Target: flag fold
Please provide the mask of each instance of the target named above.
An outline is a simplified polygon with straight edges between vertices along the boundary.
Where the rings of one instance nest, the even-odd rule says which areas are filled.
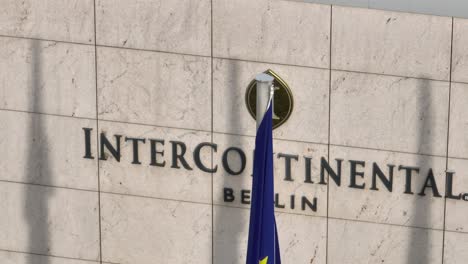
[[[255,144],[254,159],[252,194],[248,242],[247,257],[246,264],[281,264],[279,247],[277,231],[274,210],[273,146],[272,137],[272,106],[271,101],[257,131]]]

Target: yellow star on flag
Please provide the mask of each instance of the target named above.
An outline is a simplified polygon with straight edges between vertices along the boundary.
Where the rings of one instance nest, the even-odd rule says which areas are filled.
[[[268,260],[268,256],[266,257],[262,260],[260,260],[259,264],[267,264]]]

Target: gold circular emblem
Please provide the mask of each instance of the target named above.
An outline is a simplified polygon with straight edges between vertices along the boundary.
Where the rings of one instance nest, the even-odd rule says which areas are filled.
[[[289,87],[285,81],[277,74],[270,69],[269,69],[263,73],[268,74],[274,78],[273,84],[275,88],[274,96],[273,101],[273,129],[277,128],[286,122],[290,116],[292,112],[293,108],[293,100],[292,93]],[[256,83],[255,79],[250,82],[247,88],[245,99],[246,105],[249,112],[252,117],[256,120]]]

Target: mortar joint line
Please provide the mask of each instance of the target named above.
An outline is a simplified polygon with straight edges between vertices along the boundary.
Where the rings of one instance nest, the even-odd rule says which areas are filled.
[[[333,9],[333,5],[330,5],[330,14],[329,37],[329,70],[328,68],[329,74],[329,84],[328,91],[329,95],[328,100],[328,129],[327,160],[330,160],[330,145],[331,131],[330,133],[331,125],[331,92],[332,60],[332,37]],[[329,246],[329,213],[330,189],[327,183],[327,199],[326,222],[326,242],[325,263],[328,264]],[[328,183],[330,180],[329,175],[327,175]]]
[[[450,131],[450,121],[451,101],[452,79],[452,75],[453,43],[454,23],[454,19],[452,16],[451,21],[451,38],[450,47],[449,70],[449,79],[448,102],[447,125],[446,151],[446,170],[448,170],[449,156]],[[444,196],[444,214],[443,219],[442,250],[442,258],[441,263],[444,264],[445,252],[445,238],[446,226],[447,202],[447,198],[448,197]]]
[[[93,9],[94,17],[93,15],[94,23],[94,53],[95,87],[95,103],[96,125],[96,145],[98,158],[97,159],[97,183],[98,207],[98,211],[99,243],[99,261],[101,264],[103,263],[102,240],[102,231],[101,204],[100,167],[99,155],[101,154],[99,148],[99,130],[98,97],[98,62],[97,55],[98,57],[97,50],[97,26],[96,0],[93,0]]]

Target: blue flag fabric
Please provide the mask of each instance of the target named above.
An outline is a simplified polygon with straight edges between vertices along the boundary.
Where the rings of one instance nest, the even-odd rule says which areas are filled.
[[[270,104],[257,131],[254,156],[252,195],[248,244],[246,264],[281,264],[278,238],[274,210],[274,194],[273,161],[272,124],[272,108]]]

